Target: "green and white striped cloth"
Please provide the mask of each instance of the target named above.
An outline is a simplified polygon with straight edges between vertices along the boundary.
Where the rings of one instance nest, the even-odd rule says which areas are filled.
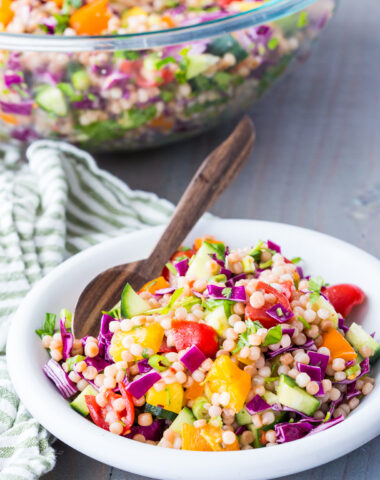
[[[45,141],[37,141],[27,150],[27,162],[19,160],[17,151],[10,147],[0,146],[0,375],[0,480],[35,479],[52,469],[55,463],[55,453],[49,442],[49,435],[28,413],[18,399],[9,378],[4,354],[8,329],[13,313],[33,284],[69,256],[105,239],[148,226],[166,223],[173,210],[173,205],[151,193],[131,190],[128,186],[108,173],[99,169],[90,155],[68,144]]]

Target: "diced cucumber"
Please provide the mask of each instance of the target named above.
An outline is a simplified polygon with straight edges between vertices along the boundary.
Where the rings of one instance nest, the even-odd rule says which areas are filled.
[[[207,51],[214,55],[221,57],[223,57],[225,53],[230,53],[234,55],[237,63],[245,59],[249,55],[246,51],[234,37],[230,35],[224,35],[213,40],[209,45]]]
[[[169,410],[166,410],[160,407],[146,403],[145,406],[145,411],[150,413],[156,417],[159,418],[168,420],[173,421],[177,418],[178,414]]]
[[[85,399],[85,396],[92,395],[90,396],[95,396],[99,393],[98,392],[92,385],[87,385],[87,386],[70,404],[71,407],[78,412],[84,416],[88,416],[89,412]]]
[[[192,425],[196,419],[193,413],[188,407],[184,407],[170,426],[169,428],[177,433],[181,434],[183,424],[188,423],[186,424]]]
[[[236,420],[239,425],[248,425],[252,423],[252,417],[248,412],[245,407],[243,409],[239,411],[236,415]]]
[[[371,357],[371,361],[376,360],[380,355],[380,344],[365,331],[361,326],[354,322],[350,327],[346,335],[347,340],[359,353],[362,346],[367,346],[371,348],[374,352]]]
[[[333,324],[334,328],[338,328],[338,315],[334,308],[332,304],[325,299],[324,297],[320,296],[319,297],[312,305],[312,310],[317,311],[320,309],[325,309],[330,313],[330,317],[326,320],[330,320]]]
[[[260,434],[259,429],[258,429],[252,424],[248,425],[247,424],[247,428],[253,433],[254,437],[254,439],[253,444],[255,448],[259,448],[263,447],[263,446],[260,441]]]
[[[35,97],[35,101],[41,108],[50,113],[52,113],[58,116],[65,116],[68,110],[66,101],[63,93],[58,87],[47,85],[39,88]]]
[[[122,318],[131,318],[135,316],[139,315],[147,311],[151,308],[148,302],[143,299],[137,294],[129,283],[127,283],[122,293],[121,298],[121,312]]]
[[[267,390],[266,390],[263,396],[263,398],[267,403],[271,405],[276,404],[280,404],[280,400],[279,400],[278,396],[271,392]]]
[[[197,54],[195,55],[188,55],[186,58],[186,62],[187,66],[186,71],[186,79],[188,80],[193,78],[202,73],[219,61],[219,57],[209,54]]]
[[[309,416],[313,415],[320,405],[320,402],[316,398],[309,394],[304,390],[300,388],[292,378],[283,374],[280,377],[279,384],[276,390],[278,398],[281,404],[297,410]]]
[[[192,407],[193,414],[194,414],[197,419],[205,419],[209,416],[207,407],[206,409],[204,405],[208,404],[208,399],[205,397],[201,396],[201,397],[196,398]]]
[[[221,416],[214,416],[216,417],[212,417],[208,422],[208,424],[209,424],[216,427],[221,428],[222,428],[223,424],[223,421]]]
[[[243,271],[244,273],[248,274],[253,273],[255,269],[254,260],[251,256],[247,255],[249,256],[244,257],[242,261]]]
[[[86,70],[82,69],[76,71],[72,74],[71,79],[73,85],[75,89],[80,90],[87,90],[89,87],[91,82],[90,81],[89,75],[87,74]]]
[[[228,319],[225,312],[225,307],[222,305],[213,310],[206,314],[205,318],[205,322],[210,326],[214,328],[221,337],[228,327],[229,329]]]
[[[281,422],[284,421],[287,415],[287,412],[274,412],[275,417],[275,421],[271,424],[263,426],[262,429],[264,431],[272,430],[276,424]]]
[[[222,244],[212,244],[205,241],[200,248],[192,260],[186,275],[187,278],[191,277],[197,279],[204,279],[208,280],[212,276],[207,268],[207,264],[210,260],[210,255],[215,253],[218,259],[224,259],[224,254],[225,246]]]

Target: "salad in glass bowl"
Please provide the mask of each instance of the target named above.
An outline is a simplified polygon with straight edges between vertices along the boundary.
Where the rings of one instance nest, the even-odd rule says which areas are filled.
[[[305,60],[312,44],[333,14],[337,0],[154,0],[145,0],[137,6],[129,0],[3,0],[0,6],[0,139],[29,142],[37,138],[61,139],[93,149],[132,149],[149,147],[174,141],[199,133],[225,119],[236,115],[249,108],[296,59]]]
[[[357,323],[346,326],[345,319],[353,307],[365,301],[365,293],[353,284],[326,285],[321,277],[305,276],[297,258],[287,259],[273,241],[261,241],[253,247],[232,249],[211,237],[196,239],[192,248],[180,248],[165,266],[160,277],[153,279],[137,292],[127,283],[120,301],[112,310],[101,316],[99,336],[74,339],[71,329],[71,314],[66,310],[61,311],[58,331],[55,314],[47,314],[42,328],[36,331],[51,357],[44,367],[44,372],[74,409],[101,428],[137,441],[175,449],[206,451],[244,450],[272,446],[316,434],[343,421],[373,389],[374,381],[370,375],[371,365],[380,354],[380,344]]]

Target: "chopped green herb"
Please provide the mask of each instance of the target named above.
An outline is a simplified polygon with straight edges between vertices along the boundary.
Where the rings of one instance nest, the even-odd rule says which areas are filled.
[[[302,316],[298,316],[298,320],[303,324],[305,329],[308,330],[312,327],[310,325]]]
[[[222,295],[228,299],[229,299],[232,293],[232,288],[227,287],[222,290]]]
[[[291,261],[293,264],[297,264],[303,259],[300,257],[294,257],[295,258],[291,259]]]
[[[272,37],[269,41],[267,45],[269,50],[275,50],[277,47],[279,42],[277,38],[276,37]]]
[[[142,356],[144,359],[149,358],[149,355],[147,351],[147,348],[144,348],[142,354]]]
[[[48,335],[52,336],[54,333],[55,326],[56,320],[56,314],[46,313],[44,323],[41,329],[39,329],[35,330],[35,334],[36,332],[41,338],[46,335]]]
[[[262,345],[265,346],[276,344],[281,340],[282,336],[282,328],[280,324],[276,326],[271,328],[270,328],[268,332]]]
[[[156,69],[159,70],[163,68],[165,66],[171,63],[177,64],[177,60],[173,57],[169,56],[161,60],[159,60],[156,64]]]
[[[114,55],[113,55],[115,59],[123,59],[132,60],[130,61],[136,60],[140,58],[140,54],[139,53],[135,51],[121,50],[122,51],[118,51],[114,52]]]
[[[239,335],[239,339],[234,350],[231,352],[234,354],[238,353],[244,346],[250,346],[250,344],[248,340],[249,335],[254,334],[256,333],[258,329],[263,328],[262,324],[259,322],[248,319],[248,320],[245,321],[247,328],[245,332]]]
[[[269,377],[265,378],[265,383],[272,383],[278,380],[279,380],[280,377],[278,376],[274,377]]]
[[[174,275],[176,276],[178,273],[176,269],[173,264],[174,263],[169,262],[165,264],[166,268]]]
[[[308,25],[308,14],[306,11],[302,11],[299,16],[298,18],[297,25],[298,28],[303,28]]]
[[[81,355],[75,355],[75,356],[68,358],[67,358],[65,362],[68,367],[68,371],[72,371],[74,368],[75,364],[76,364],[85,359],[85,356]]]

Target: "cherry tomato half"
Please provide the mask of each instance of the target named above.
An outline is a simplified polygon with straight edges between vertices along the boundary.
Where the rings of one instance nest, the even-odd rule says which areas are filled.
[[[355,285],[349,284],[336,284],[338,285],[333,285],[326,288],[323,293],[327,296],[329,300],[332,304],[337,312],[341,314],[344,318],[347,316],[355,305],[359,305],[363,302],[365,298],[365,294],[361,288]]]
[[[177,351],[179,351],[195,345],[208,357],[213,357],[217,352],[219,348],[218,336],[216,331],[207,324],[190,321],[173,321],[171,332],[174,338],[174,344]]]

